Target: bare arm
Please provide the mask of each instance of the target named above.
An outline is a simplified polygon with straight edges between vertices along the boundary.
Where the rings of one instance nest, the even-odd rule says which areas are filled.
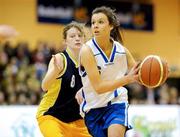
[[[132,70],[125,76],[121,78],[114,80],[102,80],[100,76],[99,72],[97,68],[96,62],[92,52],[88,46],[83,46],[80,54],[81,58],[81,63],[84,67],[86,71],[91,83],[93,87],[96,91],[96,92],[100,94],[103,93],[117,89],[119,87],[126,85],[130,83],[135,82],[138,76],[137,73],[138,69],[137,68],[137,64],[133,66]]]
[[[60,54],[55,54],[57,55],[53,55],[50,61],[47,72],[43,80],[42,81],[41,88],[42,86],[43,91],[47,91],[52,84],[63,70],[64,68],[64,62],[63,64],[64,60],[63,62],[64,59],[62,55]]]

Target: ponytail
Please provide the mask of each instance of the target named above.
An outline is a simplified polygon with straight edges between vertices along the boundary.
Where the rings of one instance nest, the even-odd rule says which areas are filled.
[[[119,26],[117,26],[113,28],[110,34],[111,37],[116,41],[121,42],[119,43],[123,44],[123,41],[121,33],[119,31]]]

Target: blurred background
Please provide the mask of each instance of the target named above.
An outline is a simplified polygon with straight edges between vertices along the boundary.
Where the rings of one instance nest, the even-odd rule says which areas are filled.
[[[18,35],[14,38],[3,40],[0,41],[0,112],[1,116],[0,133],[3,137],[37,137],[41,136],[35,120],[35,116],[36,110],[43,93],[40,86],[43,77],[47,69],[47,65],[51,57],[51,55],[60,51],[64,48],[61,35],[64,25],[74,20],[87,24],[87,30],[89,30],[89,25],[90,13],[96,6],[107,5],[116,9],[117,14],[120,21],[125,46],[129,49],[137,60],[142,60],[146,55],[154,54],[159,56],[168,62],[170,70],[170,74],[166,82],[160,87],[153,89],[149,89],[143,86],[137,84],[133,84],[126,86],[129,90],[130,113],[130,117],[134,130],[128,132],[128,136],[135,137],[179,137],[180,135],[180,83],[180,0],[0,0],[0,25],[11,25],[18,31]]]

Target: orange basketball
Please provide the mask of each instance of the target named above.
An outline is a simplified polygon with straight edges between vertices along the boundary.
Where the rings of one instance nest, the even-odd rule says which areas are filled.
[[[168,76],[168,67],[167,62],[163,61],[159,56],[154,55],[150,55],[146,57],[141,63],[139,68],[139,72],[138,73],[140,82],[145,86],[149,88],[154,88],[159,86],[165,82]]]

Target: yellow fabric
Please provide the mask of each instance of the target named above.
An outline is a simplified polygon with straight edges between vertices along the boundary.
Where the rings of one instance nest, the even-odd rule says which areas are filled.
[[[83,119],[79,120],[69,123],[65,123],[59,120],[54,117],[49,115],[44,115],[46,116],[42,116],[37,119],[39,126],[40,130],[44,137],[91,137],[88,132]]]
[[[57,79],[46,93],[44,94],[43,99],[42,99],[38,108],[38,110],[36,114],[36,116],[37,118],[41,116],[52,106],[53,106],[58,96],[59,92],[61,88],[61,79]]]
[[[79,67],[79,63],[78,62],[74,57],[70,49],[69,50],[68,46],[66,50],[69,56],[74,63],[77,69]]]
[[[36,114],[36,116],[37,118],[41,116],[52,106],[53,106],[57,98],[61,88],[61,83],[62,79],[57,79],[52,85],[46,93],[44,94],[43,99],[42,99],[38,108],[38,110]],[[59,77],[63,75],[65,72],[67,68],[67,60],[64,54],[63,53],[59,53],[63,56],[64,60],[64,67],[63,71],[59,74]]]
[[[61,56],[63,56],[63,61],[64,67],[62,71],[61,73],[60,71],[59,77],[61,77],[65,72],[67,68],[67,61],[66,57],[62,52],[61,54],[60,52]]]

